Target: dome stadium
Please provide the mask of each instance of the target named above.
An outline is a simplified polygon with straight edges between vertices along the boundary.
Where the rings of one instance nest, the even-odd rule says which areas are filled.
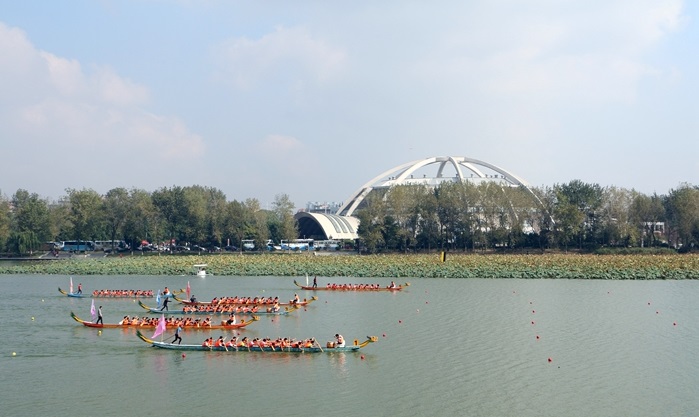
[[[514,174],[504,169],[490,163],[466,157],[441,156],[408,162],[385,171],[364,184],[346,199],[335,214],[323,213],[300,212],[295,215],[299,228],[299,235],[322,240],[331,239],[358,239],[357,230],[360,221],[353,215],[357,210],[361,210],[367,197],[374,192],[385,194],[391,187],[410,184],[436,187],[445,182],[469,182],[475,184],[486,182],[495,184],[501,187],[523,187],[538,201],[527,182]]]

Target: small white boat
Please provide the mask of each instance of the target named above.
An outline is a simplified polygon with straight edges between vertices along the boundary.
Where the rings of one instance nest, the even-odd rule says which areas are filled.
[[[206,270],[207,264],[196,264],[192,266],[196,271],[196,275],[200,277],[204,277],[207,275],[207,271]]]

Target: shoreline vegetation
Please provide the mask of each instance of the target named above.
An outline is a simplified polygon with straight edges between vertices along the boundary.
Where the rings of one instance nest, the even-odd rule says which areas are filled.
[[[344,277],[365,278],[477,278],[564,279],[665,280],[699,279],[699,254],[602,255],[582,254],[460,254],[448,252],[443,263],[439,253],[423,254],[398,254],[310,256],[306,254],[257,254],[253,255],[223,254],[180,256],[129,256],[87,257],[78,255],[72,258],[47,261],[0,262],[0,274],[112,275],[194,275],[193,264],[207,264],[207,273],[221,278],[237,276],[270,276],[309,277],[338,278]]]

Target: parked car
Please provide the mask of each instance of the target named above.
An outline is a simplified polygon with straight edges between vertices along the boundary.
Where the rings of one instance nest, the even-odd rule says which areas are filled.
[[[224,247],[224,250],[234,252],[239,250],[239,248],[233,245],[228,245]]]
[[[191,250],[196,251],[198,251],[202,252],[202,251],[206,252],[207,250],[207,249],[199,245],[193,245],[191,248]]]

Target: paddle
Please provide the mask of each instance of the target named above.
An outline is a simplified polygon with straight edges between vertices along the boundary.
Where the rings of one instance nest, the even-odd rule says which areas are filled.
[[[314,340],[321,352],[324,352],[323,349],[320,344],[315,337]]]

